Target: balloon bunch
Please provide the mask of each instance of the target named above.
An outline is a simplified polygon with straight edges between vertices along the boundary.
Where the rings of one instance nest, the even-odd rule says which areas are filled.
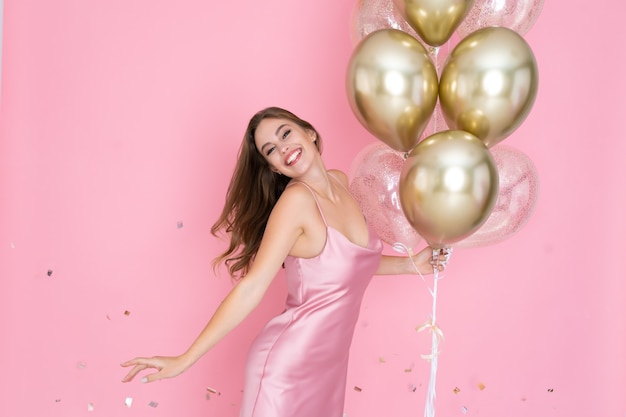
[[[411,247],[420,240],[406,229],[408,225],[433,248],[485,245],[498,242],[520,230],[533,211],[537,190],[536,170],[525,154],[512,147],[500,148],[498,144],[511,135],[526,119],[534,103],[538,88],[538,70],[533,52],[522,36],[534,23],[542,7],[542,0],[359,0],[355,8],[352,20],[352,32],[357,44],[348,64],[346,87],[350,105],[359,122],[387,147],[369,146],[362,150],[353,163],[351,189],[381,238],[391,246],[399,241]],[[443,45],[449,46],[454,32],[464,36],[451,50],[439,69],[438,60]]]
[[[356,46],[348,65],[346,88],[351,109],[361,124],[380,141],[364,148],[352,163],[350,188],[368,220],[384,242],[396,249],[403,247],[408,254],[423,238],[433,249],[433,260],[443,251],[449,254],[453,246],[468,247],[496,243],[513,235],[525,224],[534,207],[538,186],[536,171],[530,159],[517,149],[499,145],[525,121],[533,105],[538,91],[538,70],[533,52],[522,36],[531,28],[542,8],[542,0],[359,0],[353,12],[352,33]],[[420,329],[429,329],[432,335],[431,370],[425,413],[427,417],[434,416],[434,391],[439,341],[443,335],[435,320],[438,273],[435,267],[432,318]],[[450,51],[451,37],[455,32],[462,38]],[[442,66],[438,60],[441,50],[446,56]]]

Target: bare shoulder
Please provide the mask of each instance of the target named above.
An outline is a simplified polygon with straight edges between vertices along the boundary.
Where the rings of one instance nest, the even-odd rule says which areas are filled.
[[[304,218],[310,214],[310,210],[315,210],[315,201],[311,193],[304,184],[296,182],[285,189],[278,200],[272,212],[289,213],[289,217],[292,219],[299,217]]]
[[[331,169],[327,171],[329,172],[328,173],[334,176],[335,178],[339,179],[344,186],[347,187],[349,186],[349,181],[348,177],[343,171],[336,169]]]

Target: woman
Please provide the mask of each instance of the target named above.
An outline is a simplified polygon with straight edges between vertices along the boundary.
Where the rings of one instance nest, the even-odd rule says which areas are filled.
[[[175,376],[186,370],[242,321],[258,305],[279,269],[284,265],[288,292],[285,311],[270,321],[252,344],[246,366],[244,396],[240,416],[245,417],[342,417],[349,350],[363,295],[372,275],[409,274],[419,270],[422,274],[433,273],[433,264],[440,269],[444,269],[445,257],[432,260],[432,249],[426,248],[412,258],[383,256],[381,242],[369,228],[357,204],[348,191],[348,180],[343,172],[326,169],[321,157],[321,137],[312,125],[283,109],[272,107],[258,112],[250,121],[243,141],[222,214],[211,230],[215,236],[222,230],[230,235],[230,246],[215,262],[225,262],[232,276],[240,279],[223,301],[200,334],[184,354],[174,357],[134,358],[121,366],[132,367],[122,381],[128,382],[144,369],[153,368],[158,371],[142,378],[145,383]]]

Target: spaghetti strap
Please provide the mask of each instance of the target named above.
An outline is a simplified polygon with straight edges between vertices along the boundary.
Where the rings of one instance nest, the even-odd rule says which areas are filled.
[[[328,226],[327,222],[315,193],[308,185],[303,182],[299,181],[292,181],[286,186],[288,187],[292,185],[297,183],[301,184],[307,188],[313,197],[316,204],[321,217],[326,227],[328,227]]]

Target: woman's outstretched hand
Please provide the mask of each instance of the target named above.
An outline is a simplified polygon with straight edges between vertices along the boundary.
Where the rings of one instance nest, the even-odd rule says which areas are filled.
[[[131,382],[137,374],[147,369],[155,369],[158,371],[150,374],[149,374],[142,378],[141,382],[152,382],[162,379],[175,377],[185,371],[188,367],[188,366],[182,356],[170,357],[157,356],[155,357],[147,358],[139,357],[125,362],[120,365],[123,367],[133,367],[122,380],[122,382]]]

